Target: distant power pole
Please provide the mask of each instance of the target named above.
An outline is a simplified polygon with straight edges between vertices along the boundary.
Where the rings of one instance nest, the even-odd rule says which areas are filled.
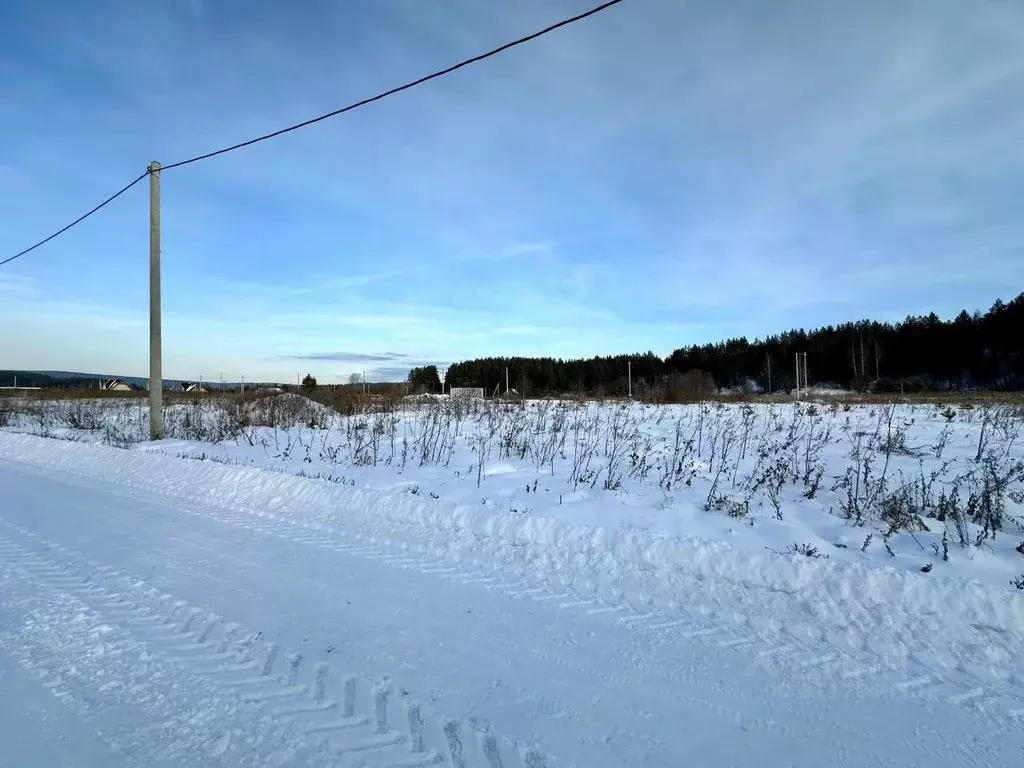
[[[149,239],[150,287],[150,440],[161,440],[164,436],[162,413],[162,344],[161,321],[161,277],[160,194],[160,164],[154,161],[149,164],[150,190],[150,228]]]
[[[509,393],[509,374],[508,367],[506,367],[506,393],[505,391],[506,397]]]
[[[365,395],[367,391],[366,379],[365,370],[363,370],[362,373],[362,384],[363,394]]]
[[[796,395],[799,400],[801,389],[801,383],[805,393],[809,386],[808,382],[807,353],[796,352]]]
[[[631,375],[631,361],[627,361],[628,379],[628,397],[632,399]]]
[[[244,394],[245,389],[244,374],[242,374],[241,377],[241,385],[240,394]]]

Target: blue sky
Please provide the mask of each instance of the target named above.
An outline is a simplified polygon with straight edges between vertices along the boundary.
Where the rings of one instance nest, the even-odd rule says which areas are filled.
[[[365,369],[370,378],[401,377],[411,364],[493,355],[585,356],[651,350],[663,355],[686,344],[868,317],[895,320],[912,313],[983,309],[1024,289],[1024,5],[1006,0],[913,0],[861,3],[628,0],[596,17],[420,88],[279,139],[163,174],[164,368],[166,376],[291,380],[300,371],[330,382]],[[103,199],[156,160],[166,164],[311,117],[495,46],[595,4],[596,0],[394,0],[282,3],[266,0],[41,0],[0,4],[0,258],[20,250]],[[0,368],[67,369],[145,376],[147,371],[147,198],[142,183],[92,219],[0,272]]]

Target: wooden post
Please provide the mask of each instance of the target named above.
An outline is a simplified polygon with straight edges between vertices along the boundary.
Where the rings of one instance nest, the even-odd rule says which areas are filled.
[[[150,190],[150,228],[149,247],[150,269],[150,440],[162,440],[164,436],[162,413],[162,341],[161,318],[161,271],[160,200],[160,164],[154,161],[149,164]]]

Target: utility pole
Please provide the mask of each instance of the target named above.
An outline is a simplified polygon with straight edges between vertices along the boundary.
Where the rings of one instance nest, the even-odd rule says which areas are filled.
[[[160,164],[154,160],[148,165],[150,185],[150,222],[149,245],[150,279],[150,440],[161,440],[164,436],[162,413],[162,344],[161,321],[161,275],[160,196]]]
[[[798,360],[802,360],[802,375],[801,380],[805,396],[809,388],[807,364],[807,352],[803,352],[798,354]]]
[[[632,397],[631,376],[631,361],[627,361],[628,379],[628,396],[631,400]]]
[[[367,390],[366,383],[365,369],[364,371],[363,369],[362,374],[363,394],[365,395]]]
[[[241,376],[241,388],[240,393],[244,395],[245,388],[244,375],[243,373]]]
[[[509,374],[508,367],[506,367],[506,390],[505,395],[508,396],[509,392]]]
[[[800,362],[800,354],[801,353],[797,352],[795,361],[796,371],[796,396],[798,400],[800,397],[801,367]]]

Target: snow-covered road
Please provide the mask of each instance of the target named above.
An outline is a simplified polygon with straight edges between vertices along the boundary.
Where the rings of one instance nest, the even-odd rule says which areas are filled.
[[[56,465],[0,450],[0,761],[0,765],[334,765],[571,766],[1017,766],[1024,763],[1020,689],[1004,680],[985,685],[955,670],[940,678],[907,665],[866,664],[813,637],[798,645],[739,616],[727,625],[706,594],[715,584],[694,581],[669,612],[552,588],[550,581],[492,568],[487,555],[442,559],[414,529],[372,534],[340,508],[330,524],[239,504],[225,505],[200,482],[207,462],[159,458],[180,481],[157,493],[140,482],[131,465],[148,457],[91,446],[71,446],[75,460]],[[237,477],[240,501],[258,470],[213,467]],[[123,455],[119,470],[89,459]],[[329,484],[289,477],[292,483]]]

